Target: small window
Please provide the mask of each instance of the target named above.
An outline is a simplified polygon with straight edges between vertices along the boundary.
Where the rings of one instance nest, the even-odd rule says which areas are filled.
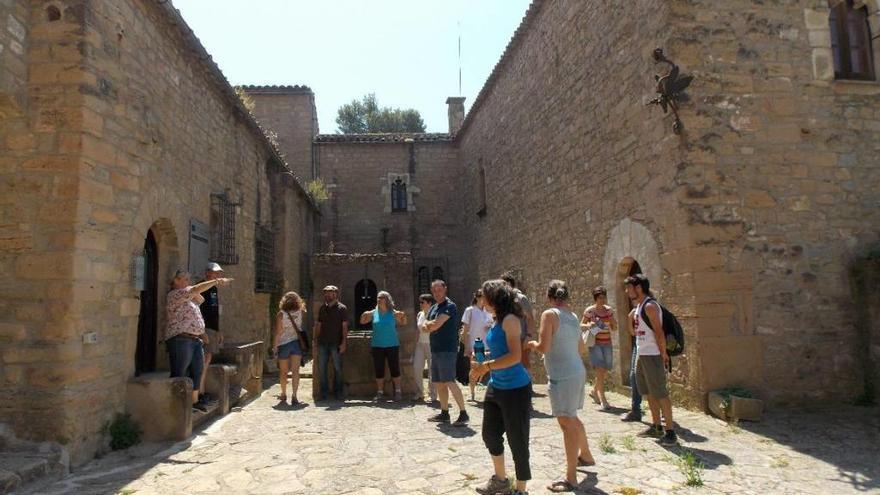
[[[829,18],[835,75],[835,79],[854,80],[875,80],[872,53],[870,27],[868,23],[868,13],[866,7],[855,8],[852,0],[844,0],[832,5]]]
[[[446,282],[444,271],[442,267],[436,266],[433,268],[432,275],[432,280],[441,280],[445,282]]]
[[[479,207],[476,215],[485,216],[487,212],[486,185],[485,169],[480,166],[479,173],[479,178],[478,176],[479,184],[478,183],[479,191]]]
[[[391,190],[392,212],[403,212],[407,211],[407,187],[405,182],[398,176],[391,186]]]
[[[222,264],[237,264],[239,260],[236,250],[235,234],[236,226],[236,205],[228,198],[227,194],[211,194],[211,204],[210,227],[211,232],[210,253],[210,259]]]
[[[422,266],[418,268],[417,275],[417,285],[419,294],[423,294],[430,293],[430,288],[431,280],[429,270],[427,266]]]
[[[49,5],[46,9],[47,19],[50,23],[51,22],[57,21],[61,19],[61,11],[57,6],[53,5]]]
[[[275,251],[274,232],[269,228],[255,223],[255,292],[272,292],[276,290],[277,280],[274,263],[275,257]]]

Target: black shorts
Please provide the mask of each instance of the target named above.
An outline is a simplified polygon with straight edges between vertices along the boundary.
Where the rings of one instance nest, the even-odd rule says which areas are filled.
[[[390,372],[392,378],[396,378],[401,377],[399,355],[399,346],[393,347],[372,347],[372,352],[375,376],[376,379],[382,379],[385,375],[385,363],[387,359]]]

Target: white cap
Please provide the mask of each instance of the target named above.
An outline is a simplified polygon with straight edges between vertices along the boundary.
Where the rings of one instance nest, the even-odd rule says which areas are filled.
[[[205,269],[206,271],[217,272],[222,272],[223,270],[219,264],[214,262],[209,262],[211,263],[208,263]]]

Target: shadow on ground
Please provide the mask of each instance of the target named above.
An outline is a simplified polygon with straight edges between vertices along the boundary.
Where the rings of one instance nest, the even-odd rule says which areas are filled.
[[[739,427],[787,446],[801,453],[836,466],[841,476],[859,491],[870,492],[880,490],[880,427],[880,406],[863,407],[848,405],[797,410],[787,409],[765,413],[763,421],[757,423],[745,422],[738,423]]]

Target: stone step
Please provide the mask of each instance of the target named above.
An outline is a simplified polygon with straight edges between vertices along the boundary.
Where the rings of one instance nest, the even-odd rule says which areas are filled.
[[[206,422],[212,418],[220,415],[221,406],[219,402],[207,406],[207,411],[200,411],[193,408],[192,415],[192,428],[195,429],[206,423]]]
[[[0,494],[9,494],[21,489],[32,491],[40,487],[61,479],[69,472],[69,458],[63,447],[52,442],[35,443],[17,439],[5,425],[0,425]]]

